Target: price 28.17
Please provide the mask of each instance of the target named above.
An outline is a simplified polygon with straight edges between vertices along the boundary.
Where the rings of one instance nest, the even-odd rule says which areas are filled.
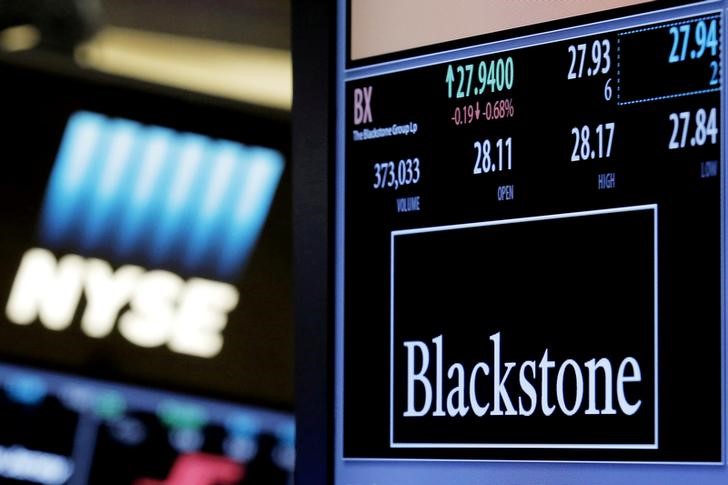
[[[570,161],[575,162],[598,159],[607,158],[611,157],[615,130],[616,126],[614,122],[608,123],[602,123],[595,126],[586,125],[579,127],[575,127],[571,129],[571,134],[573,138],[573,147]]]

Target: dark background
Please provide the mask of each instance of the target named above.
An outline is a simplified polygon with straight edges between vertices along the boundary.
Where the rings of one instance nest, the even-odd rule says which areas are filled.
[[[396,236],[394,252],[395,263],[394,365],[394,441],[407,443],[650,444],[655,440],[654,417],[654,211],[646,210]],[[495,405],[493,386],[495,364],[490,336],[500,331],[501,380],[505,374],[505,361],[517,363],[508,376],[507,386],[513,405],[518,411],[518,396],[523,396],[525,409],[531,401],[520,389],[518,374],[522,361],[535,360],[537,366],[546,349],[557,367],[549,371],[548,403],[557,407],[552,416],[545,417],[541,410],[540,380],[529,378],[536,388],[539,403],[532,417],[489,416]],[[478,375],[477,394],[480,404],[491,403],[486,416],[434,417],[435,351],[431,339],[443,335],[443,404],[457,381],[446,376],[450,364],[457,362],[465,366],[465,389],[468,394],[469,374],[475,363],[484,362],[490,366],[490,376]],[[430,350],[429,380],[433,385],[433,404],[429,416],[406,418],[402,416],[407,407],[407,354],[403,341],[422,340]],[[613,416],[584,416],[588,403],[588,373],[583,362],[606,357],[612,364],[613,404],[618,413]],[[566,417],[557,405],[556,377],[562,361],[573,358],[581,368],[585,395],[577,415]],[[640,363],[642,381],[624,386],[628,402],[643,401],[634,417],[625,416],[619,408],[615,383],[620,362],[630,356]],[[564,397],[568,408],[575,400],[573,370],[565,371]],[[604,407],[602,371],[597,372],[598,408]],[[421,408],[423,393],[419,383],[416,388],[416,408]],[[421,366],[419,352],[415,372]]]

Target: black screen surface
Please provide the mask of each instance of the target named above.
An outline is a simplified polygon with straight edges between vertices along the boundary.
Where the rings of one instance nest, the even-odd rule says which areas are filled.
[[[725,37],[724,2],[655,2],[570,18],[364,58],[351,55],[360,3],[340,1],[335,174],[331,179],[336,201],[335,329],[334,428],[334,483],[528,483],[643,483],[645,473],[661,483],[686,483],[698,477],[711,484],[725,481],[724,136],[723,72]]]

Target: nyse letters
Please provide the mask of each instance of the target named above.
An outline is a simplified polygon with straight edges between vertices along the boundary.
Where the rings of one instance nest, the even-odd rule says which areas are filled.
[[[16,276],[6,308],[6,314],[10,321],[19,325],[27,325],[39,320],[46,328],[57,331],[65,330],[71,325],[84,300],[85,304],[81,317],[81,328],[86,335],[96,338],[107,337],[117,324],[121,335],[133,344],[143,347],[157,347],[165,344],[175,352],[202,357],[211,358],[219,353],[223,344],[222,332],[226,326],[228,314],[237,306],[239,296],[236,288],[226,283],[197,278],[186,281],[174,273],[161,270],[147,271],[139,266],[125,265],[115,270],[105,261],[98,259],[86,259],[76,255],[65,255],[58,260],[50,251],[35,247],[25,253]]]

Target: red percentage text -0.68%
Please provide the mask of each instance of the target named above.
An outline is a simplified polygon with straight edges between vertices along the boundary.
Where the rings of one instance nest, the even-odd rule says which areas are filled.
[[[511,98],[507,98],[491,102],[486,102],[482,114],[486,120],[495,120],[507,118],[512,118],[515,114],[515,108]]]

